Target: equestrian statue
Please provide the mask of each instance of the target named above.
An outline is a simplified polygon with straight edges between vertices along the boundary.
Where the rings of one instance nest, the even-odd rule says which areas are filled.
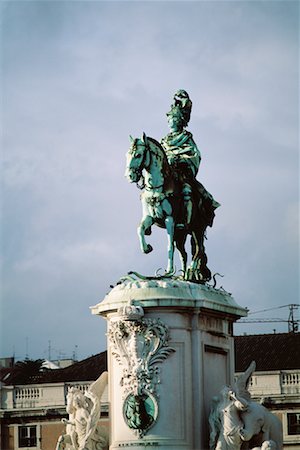
[[[211,272],[207,266],[207,257],[205,251],[204,242],[207,227],[212,226],[215,214],[215,209],[221,206],[196,178],[201,160],[201,154],[194,141],[192,133],[186,130],[190,118],[192,103],[186,91],[180,90],[175,93],[171,108],[167,115],[170,132],[159,142],[143,134],[142,138],[132,138],[130,135],[131,145],[127,153],[127,163],[125,175],[130,182],[134,182],[142,191],[141,197],[143,213],[138,232],[141,249],[146,254],[153,250],[152,246],[146,242],[146,236],[151,234],[151,228],[153,224],[166,229],[168,238],[168,265],[164,277],[173,276],[175,272],[174,265],[174,251],[176,247],[179,252],[182,265],[182,277],[186,280],[201,283],[208,282],[211,278]],[[186,238],[191,235],[191,264],[187,265],[188,255],[185,249]]]

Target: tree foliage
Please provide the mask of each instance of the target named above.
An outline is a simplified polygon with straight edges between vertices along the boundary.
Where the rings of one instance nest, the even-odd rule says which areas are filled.
[[[44,370],[42,366],[45,360],[41,359],[34,360],[28,359],[23,360],[25,361],[18,361],[13,368],[13,369],[9,376],[5,381],[11,384],[22,384],[33,383],[38,381],[40,373]]]

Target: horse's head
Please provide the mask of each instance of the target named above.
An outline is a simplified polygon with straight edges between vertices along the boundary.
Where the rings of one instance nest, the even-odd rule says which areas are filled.
[[[144,132],[142,139],[137,138],[135,139],[130,136],[131,145],[127,153],[126,158],[127,161],[125,175],[127,179],[131,182],[137,183],[141,179],[143,169],[148,167],[150,158],[149,152],[148,141],[146,136]]]

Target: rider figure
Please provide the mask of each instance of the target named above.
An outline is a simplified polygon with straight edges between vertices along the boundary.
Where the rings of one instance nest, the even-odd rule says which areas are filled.
[[[188,124],[190,118],[192,103],[186,91],[180,89],[174,96],[174,101],[171,106],[171,110],[167,113],[168,123],[171,131],[162,139],[161,143],[167,155],[168,161],[174,172],[175,178],[179,184],[183,199],[184,211],[182,219],[182,223],[177,224],[178,228],[189,227],[192,216],[192,199],[193,191],[199,191],[200,201],[207,201],[215,210],[219,205],[205,189],[196,179],[201,159],[201,155],[199,150],[193,139],[192,133],[188,132],[185,128]]]

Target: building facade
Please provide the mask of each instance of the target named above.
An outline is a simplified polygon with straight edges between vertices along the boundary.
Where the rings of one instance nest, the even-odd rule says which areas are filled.
[[[69,417],[66,411],[66,397],[69,387],[77,387],[84,393],[92,382],[96,380],[106,368],[106,351],[65,368],[41,372],[37,377],[30,377],[26,384],[18,384],[18,375],[7,372],[2,379],[0,394],[1,407],[0,411],[1,429],[1,442],[0,449],[5,450],[54,450],[59,436],[65,432],[65,426],[60,419]],[[109,427],[107,388],[102,397],[101,415],[100,424]]]
[[[284,449],[289,450],[300,450],[300,333],[282,333],[280,334],[272,334],[237,336],[235,338],[235,355],[236,373],[243,372],[253,360],[256,362],[256,370],[252,376],[250,383],[250,390],[252,398],[256,401],[260,402],[280,418],[283,426],[283,433]]]
[[[2,379],[0,394],[1,407],[0,411],[1,425],[1,450],[54,450],[59,436],[63,433],[65,426],[61,423],[61,419],[68,417],[66,410],[66,395],[69,387],[75,386],[83,391],[107,369],[106,351],[65,368],[43,372],[37,377],[32,377],[25,383],[18,383],[18,378],[8,368]],[[256,401],[260,401],[281,419],[283,426],[284,450],[300,450],[300,333],[235,336],[235,361],[237,373],[244,372],[252,360],[256,360],[256,370],[252,376],[250,387],[252,398]],[[100,421],[102,425],[109,427],[109,403],[107,389],[102,396],[102,412]]]

